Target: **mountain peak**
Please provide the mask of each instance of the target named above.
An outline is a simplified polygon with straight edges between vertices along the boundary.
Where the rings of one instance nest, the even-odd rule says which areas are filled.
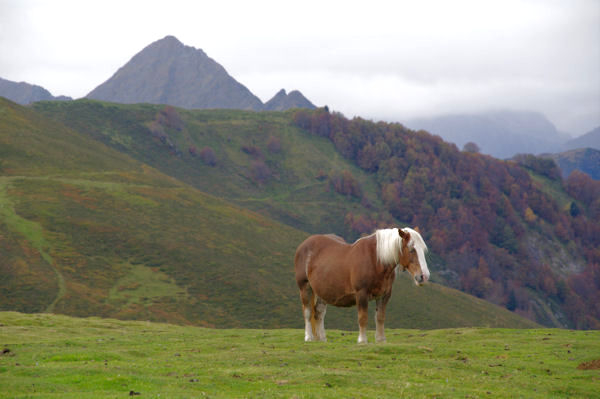
[[[164,43],[170,43],[168,44],[183,46],[183,42],[182,44],[175,36],[171,35],[168,35],[163,38],[164,39],[160,39],[154,43],[158,43],[160,42]]]
[[[286,110],[292,108],[306,108],[313,109],[317,107],[309,101],[300,91],[294,90],[287,94],[285,89],[281,89],[274,97],[265,103],[264,108],[265,110],[276,111],[281,111]]]
[[[263,105],[262,101],[227,73],[225,69],[202,50],[183,44],[174,36],[168,35],[145,47],[115,73],[112,77],[89,93],[87,98],[120,103],[143,103],[166,104],[189,109],[210,108],[221,108],[255,110],[286,110],[292,108],[317,108],[296,89],[288,94],[283,88],[270,101]]]
[[[261,110],[263,103],[244,86],[231,77],[223,67],[208,56],[200,49],[184,45],[176,37],[169,35],[150,44],[138,53],[109,79],[86,96],[93,99],[123,103],[144,103],[167,104],[189,109],[202,108],[225,108]]]

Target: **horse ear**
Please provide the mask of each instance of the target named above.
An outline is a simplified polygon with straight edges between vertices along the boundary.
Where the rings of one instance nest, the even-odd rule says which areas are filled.
[[[410,240],[410,234],[406,232],[401,229],[398,229],[398,232],[401,238],[407,241]]]
[[[420,234],[421,234],[420,230],[418,226],[417,226],[413,228],[415,229],[414,230]]]

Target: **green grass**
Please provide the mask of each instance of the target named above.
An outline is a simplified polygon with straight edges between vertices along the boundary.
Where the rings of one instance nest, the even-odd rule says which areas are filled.
[[[123,398],[136,391],[143,398],[227,398],[256,397],[273,398],[436,398],[459,397],[482,398],[497,397],[526,398],[597,397],[598,370],[580,370],[577,365],[600,358],[600,332],[547,329],[516,330],[467,328],[434,330],[387,329],[388,343],[382,344],[356,345],[356,331],[328,330],[328,343],[303,343],[303,330],[295,329],[266,330],[238,329],[222,330],[95,318],[81,319],[45,314],[28,315],[3,311],[0,315],[0,385],[0,397],[21,398]],[[369,339],[373,342],[373,332],[369,331]]]
[[[118,279],[109,291],[107,302],[119,303],[123,306],[128,306],[135,303],[140,304],[150,304],[154,301],[164,297],[180,297],[187,298],[188,294],[186,290],[178,286],[173,278],[164,273],[159,270],[152,270],[151,268],[141,265],[122,265],[121,268],[126,273],[122,278]]]

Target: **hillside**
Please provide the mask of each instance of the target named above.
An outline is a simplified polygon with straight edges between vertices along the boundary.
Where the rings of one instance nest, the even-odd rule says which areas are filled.
[[[600,314],[594,304],[598,302],[600,290],[600,187],[591,179],[576,177],[563,182],[554,162],[529,155],[524,157],[524,162],[501,161],[488,156],[467,152],[460,152],[457,148],[426,132],[414,132],[398,124],[375,123],[356,118],[348,120],[343,115],[321,109],[311,112],[298,109],[294,114],[294,124],[317,136],[328,138],[346,159],[351,160],[375,180],[386,210],[395,217],[423,229],[428,246],[440,257],[439,267],[447,283],[548,325],[574,325],[583,328],[599,328]],[[381,214],[374,213],[348,218],[355,230],[364,231],[382,219]]]
[[[205,192],[218,196],[309,233],[336,232],[352,239],[360,237],[343,221],[348,214],[360,214],[365,205],[381,209],[382,205],[373,182],[365,172],[343,158],[328,140],[306,133],[291,125],[291,114],[275,112],[248,112],[228,110],[200,110],[188,111],[171,107],[138,105],[128,106],[80,100],[70,105],[52,102],[35,104],[36,110],[131,156]],[[389,214],[381,221],[390,224],[398,223]]]
[[[88,94],[86,98],[123,103],[143,103],[168,104],[189,109],[202,108],[228,108],[258,110],[262,109],[263,103],[244,86],[231,77],[223,67],[199,49],[184,45],[172,36],[167,36],[144,48],[110,78]]]
[[[70,97],[61,96],[55,97],[47,90],[40,86],[34,85],[24,82],[15,82],[0,78],[0,97],[3,97],[17,103],[24,105],[39,101],[52,100],[71,100]]]
[[[0,340],[3,344],[0,359],[2,387],[0,397],[120,398],[130,396],[148,397],[273,398],[327,398],[356,397],[371,398],[488,397],[567,398],[596,396],[600,347],[600,332],[547,329],[524,330],[471,328],[430,330],[387,329],[387,344],[356,345],[356,333],[329,329],[327,343],[304,343],[302,329],[212,329],[135,321],[92,318],[83,319],[44,314],[25,315],[13,312],[0,312]],[[370,330],[368,337],[372,341],[375,335]]]
[[[600,317],[590,299],[597,295],[593,276],[598,272],[598,213],[594,202],[587,199],[592,186],[584,180],[565,187],[553,162],[531,156],[522,163],[502,161],[478,154],[465,153],[426,132],[413,132],[397,124],[375,123],[356,118],[351,120],[325,109],[292,111],[281,113],[259,113],[236,111],[187,111],[170,107],[141,105],[123,106],[87,101],[78,101],[71,103],[37,103],[36,110],[195,187],[306,232],[333,232],[352,240],[381,226],[400,225],[420,226],[432,251],[430,263],[435,264],[434,280],[470,293],[547,325],[592,328]]]
[[[0,309],[27,312],[52,312],[80,316],[97,316],[161,321],[219,327],[299,327],[302,321],[298,296],[293,277],[292,259],[295,248],[308,234],[198,190],[145,164],[44,116],[40,112],[0,99],[0,146],[2,153],[0,176],[0,248],[3,272],[0,281]],[[389,327],[507,326],[527,327],[535,324],[497,306],[434,283],[420,290],[404,278],[397,285],[388,312]],[[127,110],[136,115],[158,115],[162,106],[126,106],[77,100],[77,106],[99,107],[127,122]],[[328,314],[328,327],[355,329],[355,310],[332,310]],[[151,158],[164,151],[173,162],[181,159],[165,139],[152,138],[158,152],[147,155]],[[114,125],[109,140],[112,146],[125,148],[134,140]],[[55,107],[59,103],[45,103],[35,107]],[[199,161],[195,168],[211,168]],[[190,114],[200,118],[206,114],[199,112]]]

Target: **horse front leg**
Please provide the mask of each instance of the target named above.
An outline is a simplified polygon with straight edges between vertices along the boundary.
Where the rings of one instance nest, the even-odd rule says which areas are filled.
[[[359,331],[358,342],[359,344],[368,342],[366,333],[367,329],[368,317],[368,296],[366,293],[358,292],[356,300],[358,311],[358,317]]]
[[[376,299],[376,311],[375,315],[376,327],[376,342],[386,342],[386,339],[384,331],[385,314],[386,306],[392,294],[386,294],[381,297]]]

